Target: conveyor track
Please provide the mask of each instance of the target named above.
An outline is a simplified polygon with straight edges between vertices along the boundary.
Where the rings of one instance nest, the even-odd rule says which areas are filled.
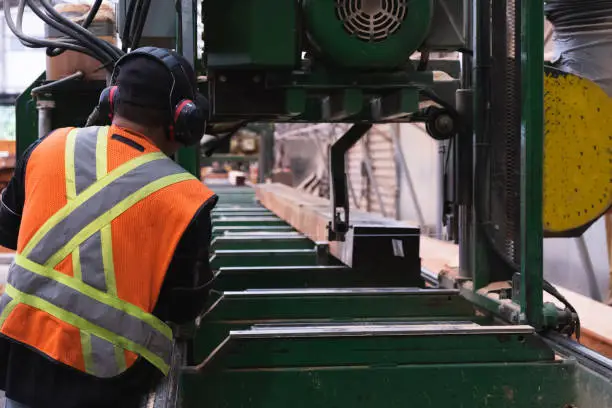
[[[429,289],[401,287],[391,281],[373,287],[365,274],[342,265],[332,257],[321,256],[323,249],[255,202],[253,191],[248,188],[216,187],[220,202],[213,215],[213,228],[242,228],[219,230],[213,239],[211,263],[216,273],[213,296],[207,309],[200,319],[180,382],[183,408],[207,407],[386,407],[399,406],[440,407],[456,406],[473,407],[563,407],[581,400],[574,378],[588,378],[572,358],[558,358],[541,336],[528,326],[499,325],[491,318],[476,313],[474,307],[455,290]],[[264,230],[272,224],[287,231]],[[600,399],[595,406],[607,407],[607,400]],[[171,405],[150,405],[154,407],[176,408]]]

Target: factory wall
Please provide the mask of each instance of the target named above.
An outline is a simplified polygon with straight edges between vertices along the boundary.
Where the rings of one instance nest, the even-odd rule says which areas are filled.
[[[439,194],[440,182],[438,175],[439,157],[439,143],[428,135],[422,124],[399,124],[400,132],[399,142],[416,195],[412,195],[407,176],[401,170],[398,175],[399,181],[399,211],[400,219],[409,220],[415,223],[419,223],[419,208],[424,220],[426,228],[430,231],[430,234],[435,235],[436,227],[439,220],[440,206]]]
[[[4,21],[0,25],[0,94],[19,94],[33,82],[45,69],[45,51],[41,49],[33,49],[24,47],[9,29]],[[13,106],[0,105],[0,140],[15,140],[15,111]],[[23,26],[26,33],[33,36],[40,37],[44,36],[44,25],[32,12],[25,11]]]
[[[0,92],[5,93],[19,93],[38,77],[45,69],[45,53],[44,49],[33,49],[24,47],[14,35],[4,21],[0,26],[0,33],[2,40],[0,51]],[[31,12],[25,11],[23,24],[24,30],[27,34],[36,37],[44,37],[44,26],[41,20]]]

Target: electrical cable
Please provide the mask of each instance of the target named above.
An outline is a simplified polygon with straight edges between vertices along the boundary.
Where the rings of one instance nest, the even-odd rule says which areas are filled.
[[[26,0],[26,3],[39,18],[52,27],[66,34],[72,33],[66,29],[63,25],[52,18],[34,4],[33,0]],[[80,41],[78,41],[81,46],[85,46],[79,37],[70,36],[72,37],[68,37],[73,40],[72,42],[73,44],[75,39]],[[89,49],[90,52],[97,53],[97,49],[91,49],[91,47],[84,47]],[[63,43],[65,41],[57,40]],[[21,29],[23,27],[18,27]]]
[[[124,27],[122,33],[121,32],[122,50],[125,52],[127,52],[129,48],[129,44],[131,43],[131,39],[130,32],[136,4],[138,0],[133,0],[129,2],[128,9],[126,13],[126,17]]]
[[[102,0],[97,0],[92,6],[87,16],[82,25],[83,28],[88,28],[91,24],[95,18],[102,4]]]
[[[35,14],[50,26],[66,34],[70,37],[78,41],[85,50],[88,50],[85,53],[95,58],[101,62],[105,63],[113,58],[104,51],[100,49],[95,42],[88,38],[72,31],[67,27],[63,25],[49,16],[43,11],[35,5],[33,5],[33,0],[25,0]],[[40,0],[42,4],[46,0]]]
[[[55,20],[63,24],[82,36],[88,43],[90,42],[104,50],[116,61],[124,54],[121,50],[107,42],[100,39],[95,36],[89,31],[81,26],[66,18],[54,9],[47,0],[37,0]]]
[[[27,0],[20,0],[18,11],[18,15],[19,27],[16,26],[11,14],[9,2],[3,2],[5,20],[9,28],[25,47],[31,48],[62,47],[67,49],[86,54],[97,59],[97,56],[91,51],[83,46],[57,41],[36,38],[25,34],[21,28],[22,19],[26,3]]]
[[[83,22],[82,27],[87,29],[91,25],[101,6],[103,0],[96,0],[90,9],[84,21]],[[60,55],[66,50],[59,48],[53,49],[49,48],[46,53],[48,57],[55,57]]]
[[[569,325],[569,330],[562,330],[562,333],[571,336],[574,332],[578,341],[580,340],[581,332],[581,324],[580,319],[576,310],[573,306],[554,286],[544,279],[543,282],[543,289],[552,296],[558,300],[570,311],[572,315],[576,319],[572,319],[572,324]]]
[[[143,0],[143,4],[141,12],[137,21],[137,27],[136,25],[134,36],[131,43],[130,47],[132,50],[138,48],[139,43],[142,36],[150,8],[151,0]]]
[[[63,16],[52,7],[47,0],[38,0],[49,15],[44,18],[53,21],[52,26],[68,35],[68,36],[79,40],[88,46],[98,51],[102,54],[106,54],[112,60],[118,59],[121,55],[119,50],[107,42],[100,39],[93,35],[91,32]],[[34,9],[36,6],[33,4],[34,0],[28,0],[30,3],[30,7]]]
[[[134,12],[132,16],[130,28],[129,33],[130,43],[129,47],[131,48],[131,44],[133,43],[133,39],[135,34],[136,27],[138,23],[139,17],[141,15],[142,11],[142,4],[143,6],[142,0],[132,0],[135,4]]]

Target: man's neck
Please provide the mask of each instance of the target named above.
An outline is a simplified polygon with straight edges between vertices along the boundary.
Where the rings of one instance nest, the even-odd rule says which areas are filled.
[[[134,136],[142,137],[146,139],[150,142],[157,146],[160,150],[164,151],[164,144],[163,142],[166,136],[161,128],[157,128],[153,129],[133,122],[121,117],[114,117],[112,124],[127,130],[136,135]]]

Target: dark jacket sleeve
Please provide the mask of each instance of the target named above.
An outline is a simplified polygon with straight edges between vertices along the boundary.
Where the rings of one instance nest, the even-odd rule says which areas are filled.
[[[2,193],[0,204],[0,245],[13,250],[17,250],[17,243],[21,220],[25,199],[25,174],[28,160],[32,152],[42,139],[39,139],[28,148],[17,162],[13,176]]]
[[[187,228],[178,244],[168,270],[153,314],[162,320],[178,324],[192,322],[203,310],[207,301],[213,276],[209,261],[210,251],[209,251],[212,234],[211,212],[218,199],[214,196],[205,203],[198,211]]]

